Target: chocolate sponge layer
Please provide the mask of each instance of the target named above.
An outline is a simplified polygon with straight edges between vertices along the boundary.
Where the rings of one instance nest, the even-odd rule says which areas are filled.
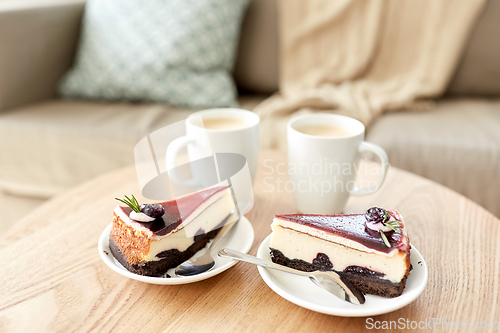
[[[363,267],[355,266],[349,266],[344,271],[336,272],[343,276],[356,288],[360,291],[366,294],[370,294],[390,298],[396,297],[401,295],[405,286],[408,274],[398,283],[394,283],[385,279],[381,278],[381,273],[375,272]],[[270,256],[273,262],[285,266],[295,269],[308,272],[320,270],[321,271],[332,270],[333,266],[327,255],[321,253],[310,263],[303,260],[287,258],[281,251],[271,248]],[[412,269],[410,265],[407,273]]]
[[[128,270],[133,273],[146,276],[159,277],[163,276],[169,268],[175,267],[192,257],[195,253],[207,245],[210,240],[215,237],[220,230],[220,228],[196,236],[193,244],[184,251],[182,252],[176,249],[169,250],[159,253],[158,256],[162,259],[155,261],[141,261],[135,264],[130,264],[122,252],[111,237],[109,240],[109,244],[111,251],[116,259]]]

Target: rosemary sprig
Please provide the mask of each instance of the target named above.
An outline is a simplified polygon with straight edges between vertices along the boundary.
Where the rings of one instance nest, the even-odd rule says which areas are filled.
[[[140,205],[134,196],[133,194],[131,199],[127,195],[123,195],[125,196],[125,199],[115,198],[117,200],[125,204],[131,208],[134,212],[139,213],[141,212]]]
[[[391,229],[396,232],[398,232],[398,229],[397,231],[396,227],[400,227],[401,225],[400,221],[394,220],[396,221],[384,222],[383,225]]]
[[[390,217],[388,212],[386,212],[382,223],[385,227],[387,227],[391,229],[395,232],[399,232],[398,231],[396,228],[401,226],[401,222],[396,220],[392,221],[387,221],[391,218]],[[388,240],[385,234],[382,230],[380,230],[381,238],[383,239],[384,243],[387,247],[391,247],[391,245]]]
[[[391,246],[391,245],[388,240],[385,234],[382,230],[379,230],[381,237],[384,242],[385,245],[390,248]]]
[[[397,232],[399,231],[395,228],[401,226],[401,222],[396,220],[392,221],[389,221],[390,217],[388,212],[386,212],[382,223],[385,227],[387,227],[391,229],[395,232]]]

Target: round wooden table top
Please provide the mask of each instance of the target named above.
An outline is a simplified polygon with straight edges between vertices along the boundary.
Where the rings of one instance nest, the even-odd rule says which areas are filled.
[[[165,330],[175,332],[256,332],[294,331],[360,332],[367,328],[367,318],[347,318],[316,313],[289,302],[272,291],[259,276],[256,266],[240,262],[230,269],[212,278],[191,284],[166,286],[153,285],[132,280],[115,273],[101,261],[96,246],[102,230],[111,222],[116,197],[140,193],[134,167],[130,167],[101,176],[47,202],[14,226],[0,240],[0,332],[84,331],[153,332]],[[383,186],[375,195],[350,198],[345,212],[362,212],[372,206],[397,208],[404,216],[412,243],[418,248],[429,266],[428,286],[414,302],[395,312],[374,317],[372,321],[432,321],[434,317],[446,321],[467,321],[470,328],[476,320],[484,327],[500,320],[500,221],[480,206],[447,188],[407,172],[392,168]],[[287,160],[285,154],[264,150],[254,189],[255,205],[247,215],[255,231],[255,242],[249,253],[255,255],[260,244],[269,233],[273,215],[280,213],[293,213],[295,209],[292,195],[284,191],[270,191],[270,184],[279,179],[288,180],[276,167]]]

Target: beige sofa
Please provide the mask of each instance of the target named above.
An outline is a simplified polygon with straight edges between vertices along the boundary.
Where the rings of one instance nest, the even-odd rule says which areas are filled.
[[[104,172],[133,163],[133,146],[145,135],[156,129],[185,118],[193,110],[177,109],[164,105],[61,100],[54,95],[58,79],[71,65],[77,43],[84,1],[67,1],[53,4],[40,2],[0,5],[0,139],[3,144],[0,154],[0,186],[3,191],[17,195],[48,197]],[[391,164],[439,182],[469,197],[499,216],[500,184],[500,98],[500,67],[500,2],[491,0],[472,34],[460,65],[446,95],[432,109],[388,114],[377,120],[367,133],[368,140],[379,144],[388,152]],[[234,76],[241,92],[240,103],[242,108],[251,109],[270,94],[278,90],[278,72],[279,66],[276,0],[253,0],[248,9],[243,25],[238,57]]]

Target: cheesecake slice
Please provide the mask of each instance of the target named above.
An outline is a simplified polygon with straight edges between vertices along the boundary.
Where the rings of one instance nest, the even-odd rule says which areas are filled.
[[[381,217],[379,221],[370,220],[369,210],[364,214],[340,215],[304,215],[300,214],[284,215],[276,215],[271,226],[273,231],[270,242],[271,257],[273,262],[293,268],[305,271],[321,270],[325,271],[332,270],[338,272],[363,293],[377,295],[385,297],[395,297],[401,295],[411,268],[410,257],[410,245],[402,217],[397,210],[387,211],[375,207],[370,210],[379,209]]]
[[[235,206],[229,186],[218,186],[180,197],[174,200],[156,204],[160,208],[162,215],[148,221],[148,217],[141,213],[135,213],[131,207],[119,205],[115,208],[113,216],[113,223],[109,241],[111,250],[116,259],[128,270],[137,274],[156,277],[165,275],[168,269],[176,266],[188,259],[205,246],[217,234],[221,227],[236,220]]]

